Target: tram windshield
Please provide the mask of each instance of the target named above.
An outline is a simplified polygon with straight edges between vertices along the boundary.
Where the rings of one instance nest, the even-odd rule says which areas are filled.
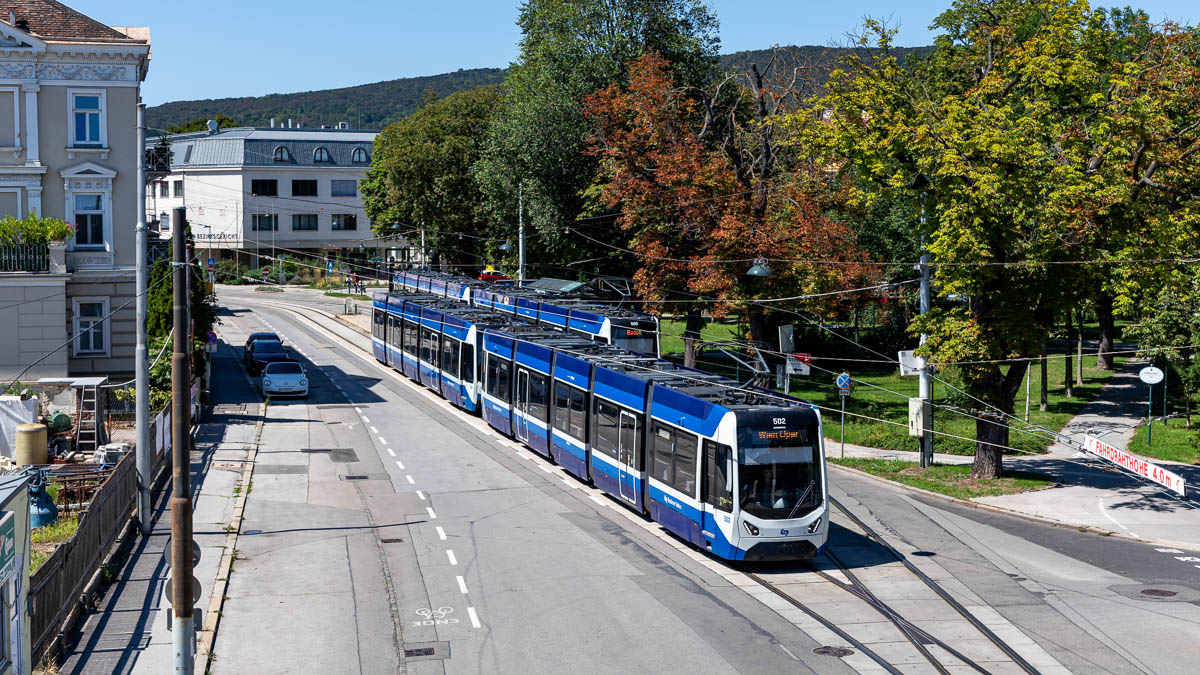
[[[780,520],[801,517],[822,503],[820,468],[816,446],[818,439],[818,428],[814,425],[797,428],[780,429],[769,426],[746,426],[738,428],[740,506],[743,511],[763,519]]]

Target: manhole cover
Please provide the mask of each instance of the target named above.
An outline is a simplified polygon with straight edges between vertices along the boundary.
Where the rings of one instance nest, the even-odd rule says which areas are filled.
[[[913,551],[910,555],[925,557],[931,557],[936,555],[936,553],[928,551]]]
[[[830,656],[840,658],[855,654],[852,650],[846,648],[830,646],[822,646],[813,650],[814,654]]]
[[[420,661],[421,660],[442,660],[450,658],[450,646],[449,642],[426,642],[424,643],[410,643],[405,645],[404,652],[406,660]]]
[[[370,476],[363,474],[343,475],[343,479],[347,481],[368,480]]]
[[[246,535],[256,535],[261,533],[262,531],[259,529],[249,529],[251,530],[247,530],[243,533]]]
[[[383,538],[379,541],[384,544],[389,544],[402,543],[404,539],[398,538]]]
[[[1145,589],[1141,591],[1142,595],[1153,597],[1173,597],[1177,595],[1177,592],[1163,589]]]

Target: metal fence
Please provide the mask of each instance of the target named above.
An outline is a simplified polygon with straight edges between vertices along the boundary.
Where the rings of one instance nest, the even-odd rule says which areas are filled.
[[[0,272],[48,272],[50,263],[49,248],[47,244],[14,244],[0,246]]]
[[[71,539],[59,546],[33,575],[30,581],[31,637],[34,662],[40,662],[69,614],[83,604],[81,593],[121,531],[133,515],[137,493],[137,477],[134,457],[131,452],[120,461],[106,481],[94,494],[86,511],[80,515],[78,529]]]

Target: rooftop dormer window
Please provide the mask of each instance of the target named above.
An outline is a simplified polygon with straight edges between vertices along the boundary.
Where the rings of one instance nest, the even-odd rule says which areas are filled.
[[[328,163],[332,161],[329,151],[324,147],[317,147],[314,151],[313,160],[317,163]]]
[[[352,162],[357,163],[365,163],[370,162],[366,151],[362,148],[354,148],[352,155]]]
[[[289,150],[283,146],[279,146],[275,148],[273,158],[275,162],[292,162],[292,156]]]

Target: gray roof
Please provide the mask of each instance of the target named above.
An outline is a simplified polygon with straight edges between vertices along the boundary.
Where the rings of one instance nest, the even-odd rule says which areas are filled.
[[[172,149],[171,166],[172,170],[199,167],[277,166],[284,167],[306,166],[368,168],[376,131],[327,129],[228,128],[212,134],[201,132],[175,135],[169,138]],[[314,153],[320,146],[329,151],[331,162],[315,162]],[[275,161],[275,150],[280,147],[287,148],[291,160],[282,162]],[[355,148],[360,148],[366,152],[367,162],[353,162],[352,158]]]

